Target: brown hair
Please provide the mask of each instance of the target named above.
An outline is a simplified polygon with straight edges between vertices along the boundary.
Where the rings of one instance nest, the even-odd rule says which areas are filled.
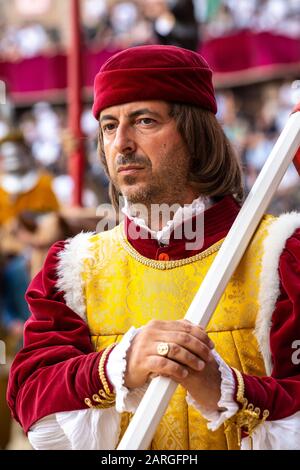
[[[104,168],[106,174],[109,180],[109,196],[113,206],[116,211],[118,211],[119,207],[119,198],[121,194],[113,184],[111,180],[110,179],[108,168],[104,151],[103,138],[101,126],[99,126],[98,137],[98,151],[100,158],[100,160]]]
[[[241,166],[235,153],[228,139],[213,113],[195,106],[175,103],[170,105],[170,116],[174,118],[176,122],[178,130],[186,144],[191,157],[190,174],[190,181],[198,183],[199,191],[199,195],[209,196],[218,199],[228,195],[233,195],[238,202],[242,202],[244,195]],[[99,136],[98,147],[101,161],[109,178],[108,170],[103,145],[102,131],[99,128]],[[110,180],[109,193],[113,206],[117,209],[120,194]]]

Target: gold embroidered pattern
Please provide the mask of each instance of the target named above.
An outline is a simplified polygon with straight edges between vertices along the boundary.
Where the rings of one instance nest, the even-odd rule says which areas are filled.
[[[137,260],[124,249],[120,241],[120,227],[92,236],[90,247],[91,257],[86,260],[83,277],[88,322],[95,350],[100,351],[121,340],[122,336],[133,325],[137,328],[142,326],[152,319],[165,320],[181,320],[186,312],[217,253],[217,252],[197,262],[184,265],[176,269],[152,269]],[[263,251],[263,244],[269,219],[264,219],[228,285],[220,301],[208,326],[207,330],[219,353],[226,363],[248,374],[260,376],[265,374],[264,363],[258,351],[257,343],[253,333],[258,306],[257,297],[259,285],[260,261]],[[213,432],[207,429],[207,422],[196,409],[187,406],[184,390],[179,386],[168,407],[151,444],[151,448],[163,450],[202,449],[208,450],[233,448],[238,449],[236,425],[224,434],[224,426]],[[129,422],[127,415],[122,414],[121,435]]]
[[[223,240],[216,243],[206,250],[196,255],[184,259],[167,261],[158,261],[147,258],[139,254],[128,241],[124,231],[124,225],[123,223],[118,226],[120,238],[120,242],[122,246],[126,251],[129,254],[136,260],[141,263],[152,268],[162,270],[172,269],[196,262],[205,258],[211,255],[219,250],[223,242]]]
[[[98,393],[93,395],[91,400],[90,398],[85,398],[84,403],[90,408],[107,408],[111,407],[115,405],[115,401],[116,395],[110,391],[106,378],[104,368],[105,362],[108,355],[112,349],[116,345],[113,344],[107,347],[100,358],[98,372],[99,370],[99,376],[104,390],[99,390]],[[96,405],[93,404],[92,400],[98,404]]]
[[[241,445],[241,436],[243,431],[247,434],[250,439],[251,450],[253,447],[252,436],[254,430],[257,426],[265,421],[269,415],[269,411],[267,409],[263,411],[262,416],[260,408],[256,407],[252,404],[244,397],[245,386],[242,374],[236,368],[232,368],[236,375],[238,386],[236,399],[238,403],[242,404],[242,408],[233,417],[228,420],[227,426],[235,426],[237,431],[238,442],[239,448]]]

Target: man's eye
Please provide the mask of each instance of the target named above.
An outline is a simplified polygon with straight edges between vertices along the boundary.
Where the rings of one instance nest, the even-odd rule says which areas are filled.
[[[150,118],[142,118],[138,120],[138,123],[141,123],[142,125],[146,125],[146,126],[154,123],[154,120]]]
[[[110,123],[105,125],[104,125],[102,129],[104,133],[107,133],[113,131],[115,129],[116,125],[112,123]]]

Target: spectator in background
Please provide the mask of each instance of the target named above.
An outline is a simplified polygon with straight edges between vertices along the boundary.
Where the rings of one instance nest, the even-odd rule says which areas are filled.
[[[21,28],[16,31],[16,41],[20,54],[24,58],[28,58],[33,57],[37,55],[42,51],[44,51],[50,47],[50,39],[48,35],[46,30],[43,25],[39,23],[24,23],[24,24]]]
[[[60,42],[61,41],[60,34],[57,28],[53,27],[49,28],[49,31],[42,23],[36,22],[25,22],[19,26],[12,24],[3,25],[0,37],[0,56],[2,60],[14,61],[22,59],[27,59],[42,54],[53,53],[57,52],[61,45]]]
[[[9,126],[5,119],[1,118],[0,121],[0,139],[6,135],[9,130]]]
[[[23,211],[46,212],[58,209],[58,203],[50,185],[52,180],[50,175],[38,169],[37,165],[26,144],[23,137],[19,132],[11,133],[0,139],[0,156],[1,160],[0,187],[0,224],[7,222],[16,217]]]
[[[110,2],[109,9],[109,23],[108,21],[110,32],[110,47],[113,45],[116,49],[130,47],[147,43],[153,41],[152,27],[150,23],[143,13],[143,2],[141,1],[134,2],[130,1],[122,1],[120,2]]]
[[[260,103],[260,107],[254,120],[251,132],[249,132],[247,146],[245,152],[245,159],[247,170],[246,185],[250,189],[272,150],[294,106],[299,99],[296,92],[293,88],[291,83],[286,82],[280,86],[273,84],[267,84],[263,91]],[[289,210],[299,209],[299,196],[298,192],[299,182],[299,176],[293,165],[290,165],[279,186],[276,195],[273,199],[269,210],[275,214]]]
[[[94,43],[104,43],[108,27],[109,19],[107,0],[86,0],[83,4],[82,12],[83,24],[82,24],[85,41],[90,45]]]
[[[76,145],[69,132],[64,130],[66,128],[67,120],[66,109],[62,107],[55,107],[45,102],[39,102],[34,105],[32,109],[26,110],[19,118],[19,125],[29,146],[32,148],[32,152],[39,165],[44,168],[53,173],[52,188],[61,206],[69,206],[72,204],[73,182],[68,170],[68,163],[70,156]],[[108,201],[107,189],[108,183],[104,172],[99,166],[97,152],[97,141],[98,127],[91,113],[91,109],[84,109],[82,115],[81,124],[84,137],[86,161],[85,172],[85,187],[83,197],[83,203],[84,207],[95,207],[102,202]]]
[[[198,50],[200,41],[199,32],[199,26],[195,17],[194,5],[192,0],[174,0],[170,1],[166,1],[167,11],[163,12],[156,20],[154,24],[154,30],[160,44],[167,45],[173,45],[196,51]]]
[[[217,116],[218,120],[222,125],[225,133],[227,137],[233,145],[240,159],[243,153],[245,144],[246,136],[249,129],[249,126],[246,120],[238,114],[239,108],[236,98],[231,91],[228,90],[225,92],[217,94],[218,111]]]
[[[51,187],[51,176],[39,170],[21,134],[13,131],[0,139],[0,161],[1,165],[0,182],[0,232],[1,238],[0,251],[4,260],[2,267],[2,290],[1,295],[3,320],[6,328],[17,336],[21,334],[23,323],[27,318],[29,312],[24,299],[25,291],[30,280],[28,262],[28,248],[17,237],[16,227],[21,222],[27,224],[34,231],[37,216],[50,211],[56,211],[59,205]],[[30,211],[30,218],[27,212]]]
[[[60,155],[61,148],[60,147],[60,129],[61,123],[58,116],[48,102],[38,102],[33,107],[33,113],[35,120],[35,127],[36,135],[34,140],[32,143],[32,152],[36,160],[40,162],[45,167],[50,167],[56,163]]]

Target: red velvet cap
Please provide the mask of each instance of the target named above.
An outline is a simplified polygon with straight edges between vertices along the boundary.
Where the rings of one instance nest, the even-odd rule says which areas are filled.
[[[97,120],[101,111],[108,107],[135,101],[154,100],[160,100],[190,104],[198,106],[216,113],[217,108],[212,81],[212,72],[205,60],[196,52],[173,46],[148,45],[130,48],[117,53],[104,63],[95,79],[94,88],[94,98],[93,113]]]

